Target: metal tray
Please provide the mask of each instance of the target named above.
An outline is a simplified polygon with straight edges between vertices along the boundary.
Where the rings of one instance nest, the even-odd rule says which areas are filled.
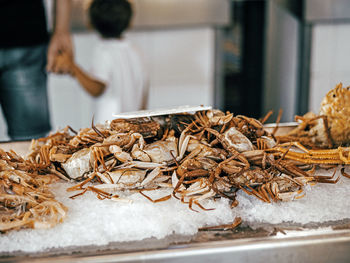
[[[272,123],[266,124],[264,126],[265,130],[266,130],[269,132],[273,132],[273,131],[277,126],[277,129],[275,135],[282,135],[287,133],[291,131],[297,127],[298,125],[298,123],[296,122],[288,122],[284,123],[281,123],[277,125],[276,123]]]
[[[350,262],[350,234],[349,225],[344,229],[323,228],[312,230],[297,230],[291,231],[283,230],[284,234],[280,233],[276,230],[271,232],[263,229],[254,230],[242,227],[234,230],[224,231],[200,232],[195,237],[171,237],[161,240],[150,239],[142,241],[111,244],[107,247],[95,247],[75,248],[53,251],[47,253],[5,256],[0,258],[0,262],[115,262],[229,262]]]

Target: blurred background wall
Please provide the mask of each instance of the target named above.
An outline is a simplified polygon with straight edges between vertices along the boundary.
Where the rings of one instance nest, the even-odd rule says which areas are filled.
[[[198,105],[202,104],[213,105],[213,86],[214,76],[213,72],[214,50],[214,32],[208,28],[193,28],[191,29],[179,29],[130,32],[125,36],[129,41],[137,45],[144,55],[146,65],[150,78],[150,92],[148,102],[148,109],[161,108],[182,105]],[[92,118],[92,98],[81,88],[77,82],[68,76],[51,75],[49,79],[49,89],[52,121],[55,129],[69,125],[77,129],[90,126]],[[73,38],[76,49],[76,61],[86,69],[90,68],[90,59],[94,46],[98,41],[98,36],[93,33],[75,33]]]
[[[145,63],[150,77],[150,91],[148,103],[148,109],[162,108],[183,105],[214,105],[215,96],[214,88],[216,79],[215,75],[216,43],[217,32],[219,28],[230,23],[230,1],[226,0],[166,0],[133,0],[135,14],[132,29],[126,35],[126,39],[138,47],[143,54]],[[91,126],[92,114],[92,99],[79,85],[77,81],[68,76],[62,76],[50,74],[48,80],[49,98],[51,113],[51,119],[53,131],[69,125],[76,129]],[[88,22],[85,8],[90,0],[73,0],[72,21],[72,35],[75,48],[75,60],[87,71],[91,65],[91,55],[95,44],[99,41],[99,37],[87,27]],[[7,140],[3,117],[0,115],[0,140]],[[48,21],[51,22],[52,0],[46,0]]]
[[[205,104],[221,109],[258,118],[272,110],[277,113],[280,108],[284,110],[282,121],[293,121],[295,114],[303,114],[310,110],[318,112],[321,98],[340,81],[346,86],[350,85],[350,49],[348,44],[350,35],[350,0],[234,0],[134,0],[135,12],[134,27],[125,37],[137,46],[143,54],[150,77],[151,85],[149,104],[150,109],[181,105],[192,105]],[[90,126],[92,117],[92,100],[75,81],[68,76],[49,75],[49,90],[52,124],[54,130],[69,125],[76,129]],[[98,41],[98,36],[87,28],[87,19],[85,11],[87,0],[73,0],[72,31],[77,63],[87,70],[90,66],[90,55],[94,46]],[[6,129],[3,118],[0,113],[0,140],[6,140]],[[46,0],[49,20],[52,0]],[[276,114],[268,120],[273,123],[276,119]]]

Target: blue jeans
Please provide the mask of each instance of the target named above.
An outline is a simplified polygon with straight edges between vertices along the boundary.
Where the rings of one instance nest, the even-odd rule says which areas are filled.
[[[44,137],[51,129],[50,122],[47,91],[47,74],[45,70],[46,60],[47,44],[36,46],[5,49],[0,49],[0,102],[5,118],[7,125],[9,137],[13,140],[28,140],[34,138]]]

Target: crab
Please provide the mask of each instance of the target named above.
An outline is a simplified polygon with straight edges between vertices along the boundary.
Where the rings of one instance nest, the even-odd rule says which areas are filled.
[[[210,145],[207,141],[202,139],[203,140],[191,139],[188,142],[186,147],[186,151],[190,153],[183,159],[181,157],[177,159],[183,161],[196,157],[207,157],[217,161],[225,160],[227,158],[228,152],[225,150],[220,148],[212,147]]]
[[[149,144],[145,145],[145,147],[141,147],[135,143],[131,151],[131,155],[134,159],[146,162],[164,163],[171,162],[178,156],[178,148],[177,144],[178,140],[174,135],[173,131],[168,134],[165,140],[159,140]]]
[[[300,163],[311,164],[339,165],[350,165],[350,147],[340,147],[332,149],[326,149],[312,150],[308,149],[298,142],[292,142],[290,143],[286,143],[278,145],[277,146],[266,150],[276,155],[282,156],[286,159],[293,160]],[[293,146],[296,148],[291,149],[291,146]]]
[[[277,138],[282,142],[297,141],[306,146],[314,148],[330,148],[347,145],[350,143],[350,86],[345,88],[344,88],[340,82],[336,87],[328,92],[321,102],[320,110],[318,115],[311,112],[309,112],[303,116],[295,116],[296,120],[301,122],[296,128],[284,136],[278,136]]]
[[[119,133],[125,133],[129,132],[143,134],[141,135],[145,138],[151,138],[157,136],[160,132],[161,128],[159,123],[155,121],[151,120],[147,118],[139,118],[135,119],[117,119],[113,120],[110,124],[110,126],[113,131],[117,131]]]
[[[282,175],[275,177],[270,181],[266,183],[261,185],[256,189],[249,187],[248,189],[242,188],[245,192],[256,197],[265,202],[269,202],[270,204],[271,199],[276,202],[278,201],[282,201],[286,202],[301,198],[305,195],[304,192],[304,188],[309,182],[314,181],[314,177],[304,177],[292,178],[286,175],[282,174]]]
[[[170,176],[164,176],[161,171],[159,166],[155,168],[149,173],[148,170],[136,168],[129,167],[127,168],[118,168],[111,171],[106,171],[102,173],[98,172],[91,173],[89,177],[80,183],[74,186],[67,189],[69,191],[74,191],[83,190],[79,193],[71,196],[72,199],[84,194],[88,191],[94,192],[101,199],[111,199],[119,201],[120,200],[126,200],[121,198],[116,192],[121,191],[129,190],[130,191],[135,190],[139,191],[144,190],[151,190],[155,189],[159,187],[171,187],[171,184],[165,182],[170,180]],[[96,179],[102,183],[95,185],[90,185],[86,186],[88,182],[92,181],[92,180]]]
[[[343,145],[350,143],[350,86],[343,88],[340,82],[334,89],[327,93],[327,94],[322,101],[319,115],[323,115],[327,116],[328,124],[330,132],[331,137],[333,142],[336,146]]]

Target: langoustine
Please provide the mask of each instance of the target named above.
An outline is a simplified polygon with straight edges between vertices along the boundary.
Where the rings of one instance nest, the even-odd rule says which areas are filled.
[[[6,152],[0,149],[0,232],[4,232],[9,230],[23,228],[50,228],[63,221],[67,213],[67,208],[62,204],[54,199],[53,195],[49,190],[48,185],[60,179],[55,174],[39,174],[35,172],[23,171],[32,169],[24,160],[13,152]]]

